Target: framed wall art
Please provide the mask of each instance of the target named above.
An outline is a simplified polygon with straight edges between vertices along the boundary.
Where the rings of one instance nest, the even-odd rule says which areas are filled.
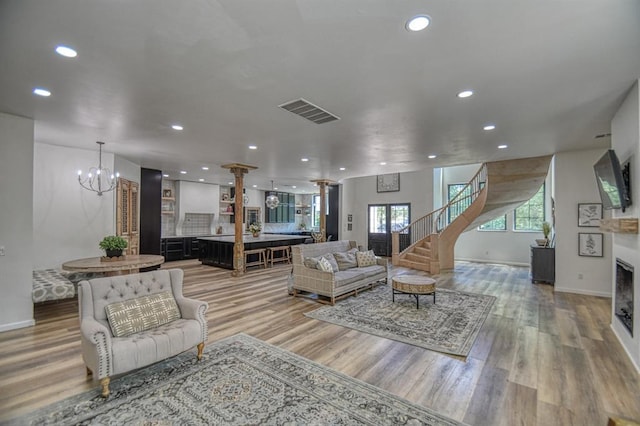
[[[170,189],[163,189],[162,197],[165,198],[172,198],[172,190]]]
[[[579,247],[578,252],[579,256],[594,257],[603,257],[603,233],[579,233]]]
[[[395,192],[400,191],[400,180],[399,173],[394,173],[390,174],[377,175],[377,193],[386,192]]]
[[[598,227],[603,216],[603,208],[601,203],[578,203],[578,227]]]

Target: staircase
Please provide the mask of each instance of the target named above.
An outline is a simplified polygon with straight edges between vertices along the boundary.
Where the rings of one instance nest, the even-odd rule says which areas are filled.
[[[452,269],[454,264],[454,246],[460,234],[505,214],[513,210],[530,199],[539,189],[546,177],[552,156],[544,156],[531,158],[488,162],[482,165],[476,174],[460,192],[447,205],[420,218],[401,230],[392,233],[392,265],[403,266],[435,274],[439,273],[441,269]],[[451,213],[458,214],[452,222],[447,223]]]

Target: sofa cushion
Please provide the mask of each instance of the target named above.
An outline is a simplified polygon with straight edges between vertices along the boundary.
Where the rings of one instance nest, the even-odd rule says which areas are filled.
[[[339,267],[333,254],[332,253],[328,253],[322,256],[322,257],[326,259],[328,261],[332,268],[332,272],[337,272],[339,271]]]
[[[318,266],[319,259],[322,257],[307,257],[305,258],[304,259],[304,265],[309,268],[314,269],[319,269]]]
[[[336,288],[343,287],[341,286],[347,285],[365,278],[365,275],[361,272],[359,268],[353,268],[348,270],[336,272],[334,275],[335,283]]]
[[[365,275],[365,277],[371,277],[385,272],[386,270],[383,266],[379,265],[374,265],[368,266],[366,267],[358,268],[359,271]]]
[[[165,324],[180,318],[180,312],[171,292],[163,292],[111,304],[105,307],[107,318],[113,334],[116,337],[124,337]]]
[[[357,267],[357,261],[355,253],[357,252],[357,248],[354,248],[346,252],[342,252],[332,253],[338,265],[338,269],[341,271]]]
[[[360,251],[356,252],[356,256],[358,267],[364,267],[374,265],[378,264],[377,263],[376,257],[372,249],[368,251]]]
[[[331,264],[326,257],[321,257],[318,262],[318,269],[327,272],[333,272],[333,269]]]

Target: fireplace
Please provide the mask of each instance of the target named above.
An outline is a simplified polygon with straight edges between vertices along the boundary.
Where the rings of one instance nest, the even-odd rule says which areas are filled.
[[[629,331],[633,338],[633,318],[634,282],[634,267],[631,265],[617,258],[616,261],[616,278],[615,301],[615,315]]]

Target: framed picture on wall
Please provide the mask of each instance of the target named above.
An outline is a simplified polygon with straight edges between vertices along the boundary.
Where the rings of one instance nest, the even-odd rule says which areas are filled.
[[[603,233],[579,233],[579,256],[594,257],[603,257]]]
[[[347,225],[347,229],[348,231],[352,231],[352,223],[348,223]]]
[[[394,173],[390,174],[377,175],[377,193],[386,192],[395,192],[400,191],[400,182],[399,173]]]
[[[162,197],[167,198],[172,198],[172,190],[170,189],[164,189],[162,195]]]
[[[601,203],[578,203],[578,227],[598,227],[601,219],[603,218],[603,208]]]
[[[352,214],[348,214],[347,217],[347,221],[348,223],[352,223],[353,219],[353,218]]]

